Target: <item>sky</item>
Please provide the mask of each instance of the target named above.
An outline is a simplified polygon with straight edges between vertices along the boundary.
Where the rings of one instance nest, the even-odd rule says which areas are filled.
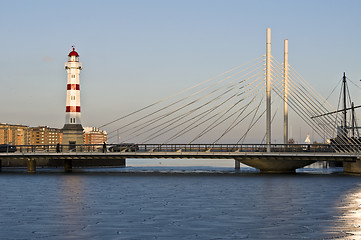
[[[0,24],[1,38],[0,79],[1,83],[0,106],[0,122],[33,126],[45,125],[62,129],[65,119],[66,75],[64,65],[73,44],[76,48],[83,66],[80,77],[81,90],[82,126],[99,126],[148,104],[156,101],[265,54],[266,28],[272,28],[272,55],[281,62],[283,58],[283,40],[289,39],[289,64],[326,98],[339,82],[344,71],[350,80],[361,86],[361,0],[336,1],[332,0],[243,0],[220,0],[144,1],[140,0],[98,1],[87,0],[69,1],[39,1],[0,0]],[[356,104],[361,102],[360,89],[352,88]],[[289,123],[295,127],[299,123]]]

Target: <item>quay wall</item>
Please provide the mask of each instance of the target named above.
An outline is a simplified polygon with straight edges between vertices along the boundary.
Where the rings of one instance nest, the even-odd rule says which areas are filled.
[[[126,159],[104,159],[98,158],[100,159],[77,159],[72,161],[72,166],[76,168],[95,167],[125,167],[126,163]],[[64,167],[64,161],[66,160],[60,159],[55,159],[37,158],[36,161],[36,166],[39,168],[51,168]],[[6,168],[7,167],[25,167],[26,169],[28,163],[27,159],[5,159],[1,160],[1,166]]]

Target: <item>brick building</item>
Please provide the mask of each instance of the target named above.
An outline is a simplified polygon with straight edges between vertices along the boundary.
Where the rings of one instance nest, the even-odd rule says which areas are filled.
[[[4,123],[0,123],[0,144],[24,145],[30,144],[29,143],[30,139],[29,132],[29,127],[24,125],[16,124],[15,125],[11,124]]]
[[[30,145],[54,145],[58,143],[62,143],[62,130],[60,129],[55,128],[51,128],[47,126],[40,126],[38,127],[31,127],[29,128],[30,136]]]
[[[47,126],[31,127],[23,125],[15,124],[16,125],[3,123],[0,126],[0,144],[24,145],[54,145],[58,143],[62,143],[62,130],[55,128],[51,128]]]
[[[25,125],[15,124],[0,123],[0,144],[25,145],[55,145],[58,143],[63,144],[63,134],[62,129],[55,128],[51,128],[47,126],[30,127]],[[94,127],[85,127],[84,130],[84,144],[103,144],[103,142],[107,142],[107,132]]]
[[[84,130],[84,144],[102,144],[105,142],[107,142],[107,135],[106,131],[99,130],[98,128],[92,127],[85,127]]]

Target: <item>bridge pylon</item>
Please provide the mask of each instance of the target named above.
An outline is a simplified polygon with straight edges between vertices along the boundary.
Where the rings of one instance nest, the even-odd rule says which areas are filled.
[[[266,133],[267,137],[266,141],[267,145],[267,152],[271,152],[271,123],[272,119],[271,114],[271,29],[267,27],[266,51]]]

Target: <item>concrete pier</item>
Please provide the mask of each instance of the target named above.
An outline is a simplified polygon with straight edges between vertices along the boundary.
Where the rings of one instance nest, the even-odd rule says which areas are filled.
[[[348,160],[343,162],[344,172],[346,173],[357,174],[361,174],[361,158],[359,157],[353,160]]]
[[[32,158],[28,158],[27,161],[27,172],[30,173],[36,173],[36,160]]]
[[[72,159],[65,159],[64,162],[64,171],[67,172],[72,172]]]
[[[235,159],[235,169],[240,169],[240,161]]]
[[[261,173],[295,173],[296,169],[304,167],[317,161],[311,158],[288,157],[274,156],[276,157],[250,157],[238,158],[239,162],[252,167],[259,169]]]

